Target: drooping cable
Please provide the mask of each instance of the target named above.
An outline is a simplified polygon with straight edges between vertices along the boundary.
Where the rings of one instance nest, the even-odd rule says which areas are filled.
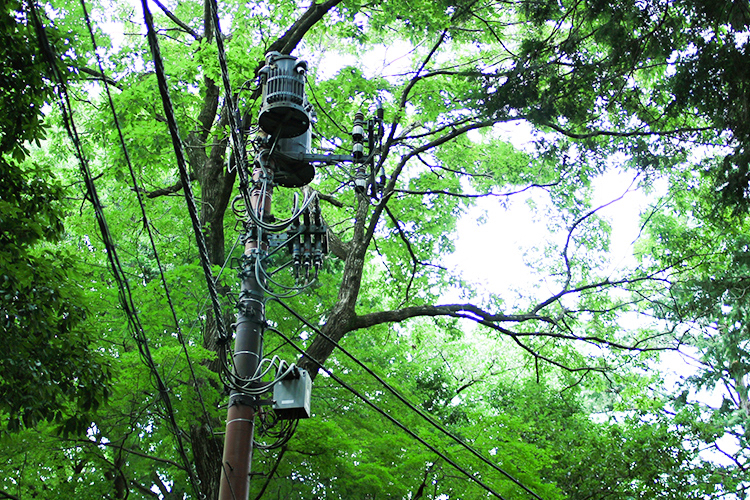
[[[221,32],[219,22],[217,0],[208,0],[216,33],[217,48],[225,94],[225,101],[230,109],[228,114],[233,144],[235,148],[236,154],[240,161],[244,161],[244,150],[241,139],[233,102]],[[243,195],[246,199],[247,214],[259,230],[264,229],[268,231],[279,231],[285,229],[296,216],[283,223],[270,225],[263,221],[262,217],[258,217],[250,207],[249,199],[245,190],[241,189]],[[498,498],[502,497],[447,458],[418,437],[412,433],[414,437],[440,455],[447,461]],[[536,498],[542,500],[538,496],[477,452],[472,447],[471,451],[481,459],[501,472],[519,486]],[[266,279],[270,278],[259,258],[256,265],[256,280],[262,286]],[[312,360],[341,384],[361,398],[362,396],[339,380],[319,362]],[[264,286],[264,291],[268,293],[281,303],[286,309],[288,307],[279,299],[289,297],[271,291]],[[411,432],[378,408],[374,408],[385,416],[391,419],[405,431]],[[445,429],[441,429],[465,447],[469,446]],[[243,181],[241,164],[237,167],[241,177],[241,186],[248,186],[249,182]],[[305,210],[314,197],[310,197],[303,205],[299,213]],[[395,395],[395,390],[387,384],[375,374],[371,372],[378,380],[389,388]],[[420,415],[434,425],[440,426],[421,412]],[[278,330],[272,329],[284,338],[291,344],[291,341]],[[296,345],[292,344],[304,355],[304,351],[300,350]],[[260,377],[252,379],[258,381]],[[415,406],[411,408],[419,411]],[[402,399],[405,404],[409,403]],[[265,198],[261,194],[261,199]],[[401,399],[401,395],[396,395]]]
[[[112,95],[109,82],[105,74],[85,0],[80,0],[85,20],[100,73],[118,137],[141,213],[143,222],[157,266],[167,302],[172,316],[177,333],[177,337],[186,360],[193,386],[203,413],[205,423],[213,435],[210,419],[207,409],[187,346],[185,336],[179,321],[169,287],[167,283],[164,271],[146,210],[141,191],[132,163],[129,151],[122,130]]]
[[[316,359],[311,357],[304,349],[298,346],[288,337],[280,331],[276,329],[276,333],[291,346],[302,355],[308,358],[338,384],[360,399],[374,410],[424,446],[444,460],[450,465],[469,479],[494,496],[502,500],[507,500],[491,487],[441,452],[406,426],[377,405],[366,396],[359,392],[333,373],[330,369],[326,368],[321,362]]]
[[[205,276],[219,334],[219,338],[223,340],[228,339],[228,333],[225,326],[214,278],[213,279],[208,253],[191,186],[187,165],[170,95],[152,16],[146,0],[141,0],[144,17],[147,28],[147,37],[153,60],[159,89],[165,114],[176,158],[187,206],[198,247],[200,261]]]
[[[249,170],[246,164],[246,150],[240,132],[240,122],[236,105],[232,96],[222,32],[221,33],[218,11],[217,0],[208,0],[208,4],[211,14],[211,19],[214,26],[217,50],[225,97],[225,104],[227,111],[227,115],[230,126],[230,133],[235,159],[237,163],[237,170],[240,181],[240,192],[244,199],[247,207],[251,207],[250,198],[250,187]]]
[[[89,166],[88,159],[84,153],[76,126],[73,120],[72,107],[65,80],[57,65],[57,57],[48,38],[34,2],[30,2],[29,6],[32,20],[38,37],[41,49],[56,85],[63,122],[67,133],[73,145],[90,202],[91,202],[104,244],[112,273],[118,288],[118,297],[143,360],[148,367],[168,416],[168,422],[176,438],[178,450],[195,493],[199,497],[203,497],[182,440],[182,432],[177,424],[168,389],[164,383],[150,351],[149,344],[135,306],[129,284],[119,259],[117,252]]]
[[[379,382],[384,387],[400,401],[409,408],[418,414],[421,418],[486,464],[488,465],[511,481],[537,500],[543,500],[540,496],[521,483],[520,481],[488,459],[473,447],[461,439],[430,416],[411,403],[392,386],[376,373],[347,350],[336,341],[295,311],[291,307],[278,298],[274,300],[287,310],[291,314],[304,324],[313,330],[316,334],[320,335],[333,345]]]

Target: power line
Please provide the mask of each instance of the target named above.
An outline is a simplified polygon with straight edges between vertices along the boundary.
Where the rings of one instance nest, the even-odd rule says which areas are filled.
[[[308,321],[280,299],[275,300],[300,321],[313,330],[316,334],[320,335],[342,352],[382,385],[400,401],[434,427],[471,453],[485,463],[503,475],[536,499],[543,500],[540,496],[531,490],[510,474],[485,457],[473,447],[461,439],[430,416],[411,403],[392,386],[337,342],[314,325]]]
[[[496,465],[484,457],[475,450],[432,419],[406,400],[393,388],[356,358],[319,330],[297,315],[298,318],[337,346],[342,351],[381,383],[401,401],[434,426],[453,439],[483,461],[497,470],[537,499],[542,500],[538,496]],[[144,221],[160,272],[169,304],[179,332],[179,337],[181,344],[185,348],[184,340],[182,334],[171,299],[162,268],[147,219],[145,210],[134,173],[114,109],[110,92],[105,78],[105,86],[117,128],[126,158],[141,209],[144,217]],[[237,156],[244,159],[244,155],[239,151],[241,143],[236,134],[238,129],[233,109],[228,77],[226,70],[226,62],[224,58],[223,46],[221,40],[221,34],[219,30],[218,17],[215,0],[210,1],[217,32],[217,43],[220,48],[219,56],[226,95],[227,107],[230,107],[229,113],[234,145],[238,152]],[[153,30],[153,25],[150,21],[150,14],[144,0],[142,3],[147,25],[149,29],[149,41],[157,68],[157,79],[160,75],[158,67],[161,63],[155,36],[151,37]],[[394,419],[391,420],[415,438],[438,454],[452,465],[499,498],[503,498],[488,487],[448,459]],[[181,175],[184,169],[184,158],[181,159],[181,142],[177,135],[176,124],[173,128],[170,121],[170,131],[172,135]],[[335,377],[317,361],[313,360],[325,371],[341,384],[385,416],[390,418],[387,414],[375,406],[357,392]],[[163,104],[167,113],[167,106],[171,107],[166,82],[163,77],[159,81]],[[186,191],[186,198],[192,198],[190,190],[189,179],[183,177],[183,186]],[[81,0],[87,22],[92,39],[95,45],[94,37],[84,2]],[[217,313],[217,324],[223,326],[221,315]],[[198,391],[199,398],[204,411],[207,414],[200,392]],[[208,282],[213,285],[214,281],[210,277],[210,269],[207,275]],[[103,78],[104,74],[98,54],[97,53],[97,58]],[[279,300],[280,304],[296,315],[286,304]],[[206,258],[201,254],[201,260],[203,264],[208,261],[206,253]],[[192,375],[195,376],[189,357],[188,362]],[[191,210],[191,217],[193,221],[195,230],[195,219]],[[200,230],[196,228],[196,233],[200,235]],[[246,172],[241,166],[238,170]],[[224,328],[220,328],[220,332],[224,332]],[[188,204],[190,210],[191,199]],[[214,304],[216,313],[217,311],[216,304]],[[211,286],[209,286],[209,294],[211,291]],[[188,356],[187,351],[184,352]],[[283,334],[279,333],[284,338]]]
[[[338,377],[329,369],[324,366],[321,362],[307,354],[305,350],[295,344],[291,339],[275,328],[268,328],[280,336],[290,345],[302,355],[309,359],[341,386],[356,396],[378,413],[389,420],[395,425],[426,447],[468,478],[476,483],[488,492],[501,500],[507,500],[492,488],[448,457],[426,441],[409,428],[393,417],[365,396]]]
[[[227,115],[230,126],[230,132],[235,159],[237,162],[237,170],[240,181],[239,189],[248,210],[251,206],[249,187],[249,172],[246,163],[246,152],[240,132],[239,119],[232,95],[225,52],[218,14],[218,6],[216,0],[207,0],[211,14],[211,19],[214,26],[218,57],[225,96],[225,105],[227,109]]]
[[[382,384],[400,400],[432,425],[469,451],[481,460],[492,467],[538,500],[543,500],[539,496],[508,473],[482,455],[472,447],[453,434],[413,405],[404,398],[380,377],[326,335],[292,311],[277,295],[276,298],[279,303],[302,321],[333,343]],[[214,25],[221,73],[225,92],[225,105],[230,108],[228,114],[232,138],[236,153],[239,158],[238,172],[243,172],[244,150],[239,133],[232,97],[222,37],[220,29],[218,14],[218,8],[216,0],[208,0]],[[243,186],[248,184],[241,181],[241,189],[245,197]],[[262,221],[253,221],[260,224]],[[245,206],[250,206],[248,201]]]
[[[171,138],[188,210],[199,251],[199,257],[206,281],[213,308],[220,340],[225,342],[229,338],[224,322],[215,282],[212,275],[208,253],[192,190],[186,161],[169,91],[152,16],[146,0],[141,0],[144,17],[147,28],[147,37],[155,67],[155,72],[167,123]]]
[[[87,8],[84,0],[80,0],[92,45],[104,86],[110,109],[118,135],[121,148],[123,152],[143,219],[143,223],[156,261],[165,295],[177,332],[177,337],[183,351],[190,373],[191,378],[203,413],[206,424],[213,435],[213,430],[210,423],[210,418],[203,398],[195,371],[187,347],[184,334],[180,325],[161,261],[155,242],[141,192],[132,163],[128,148],[125,141],[108,82],[102,64]]]
[[[192,486],[197,496],[202,497],[197,480],[191,467],[182,440],[182,432],[177,424],[168,389],[162,379],[150,351],[147,338],[134,304],[131,291],[118,257],[117,252],[90,170],[87,157],[84,153],[72,114],[72,109],[66,83],[56,64],[57,57],[39,17],[36,4],[30,1],[31,16],[39,41],[40,47],[54,79],[57,83],[57,89],[64,126],[73,145],[79,165],[103,240],[113,276],[117,284],[119,301],[125,313],[142,357],[156,383],[156,387],[169,418],[168,421],[177,442],[178,452],[185,465]]]

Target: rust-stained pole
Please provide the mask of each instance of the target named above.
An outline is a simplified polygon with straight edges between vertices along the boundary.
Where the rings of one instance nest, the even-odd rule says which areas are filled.
[[[250,220],[246,226],[246,236],[241,275],[242,279],[233,356],[235,377],[238,382],[253,379],[263,355],[263,336],[265,325],[265,310],[263,286],[264,273],[256,272],[256,266],[264,266],[263,258],[267,250],[267,242],[263,241],[261,229]],[[255,397],[233,388],[229,400],[219,496],[219,500],[248,500],[249,488],[255,415],[259,404]],[[268,220],[271,212],[273,169],[267,160],[268,150],[261,152],[255,164],[252,177],[254,186],[250,196],[251,208],[260,221]]]

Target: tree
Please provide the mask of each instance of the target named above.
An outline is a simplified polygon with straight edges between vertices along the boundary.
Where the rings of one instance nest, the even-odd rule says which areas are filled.
[[[685,346],[681,351],[692,371],[682,374],[670,395],[676,422],[692,431],[694,443],[714,455],[721,466],[716,473],[725,478],[723,487],[741,497],[746,494],[744,467],[747,459],[747,428],[748,416],[747,317],[745,299],[747,275],[747,259],[746,216],[729,207],[717,205],[710,174],[676,173],[668,197],[673,200],[668,209],[662,209],[652,215],[648,238],[640,249],[645,262],[668,269],[663,276],[663,287],[652,291],[652,313],[670,324],[684,336]]]
[[[50,164],[29,158],[29,143],[46,139],[41,108],[51,96],[51,88],[45,79],[46,67],[37,55],[35,38],[22,16],[21,5],[16,2],[3,2],[2,14],[0,92],[4,113],[0,123],[0,257],[0,322],[2,329],[0,364],[0,409],[9,430],[16,431],[23,426],[32,426],[43,420],[63,424],[65,432],[80,431],[87,427],[88,414],[105,400],[109,392],[109,371],[107,361],[92,348],[90,335],[82,328],[85,318],[85,308],[79,288],[74,281],[76,261],[67,253],[51,246],[63,236],[63,198],[66,192],[54,178]]]
[[[644,287],[659,281],[661,268],[645,266],[612,274],[604,268],[610,228],[591,201],[591,183],[616,160],[652,177],[686,162],[691,144],[719,141],[730,150],[710,171],[718,180],[740,168],[745,140],[741,107],[727,111],[725,102],[744,93],[742,73],[729,70],[745,49],[743,11],[724,2],[716,9],[699,4],[644,4],[636,2],[416,2],[379,6],[332,0],[302,8],[287,2],[219,5],[224,34],[213,27],[209,2],[158,3],[160,42],[190,169],[200,191],[201,218],[211,264],[222,267],[233,254],[231,201],[235,192],[236,170],[227,170],[229,104],[223,98],[215,41],[219,35],[226,42],[230,81],[245,114],[257,116],[257,96],[250,86],[267,51],[308,55],[312,62],[308,85],[310,100],[318,110],[319,150],[349,143],[347,125],[358,109],[373,110],[377,96],[388,120],[380,164],[388,174],[382,195],[374,199],[353,190],[349,171],[323,167],[312,187],[320,194],[333,254],[316,288],[287,302],[309,319],[305,324],[283,307],[269,304],[277,330],[301,335],[305,353],[298,362],[316,376],[321,364],[345,375],[347,361],[336,353],[336,343],[361,345],[357,355],[368,357],[386,341],[434,321],[429,336],[445,328],[467,331],[474,322],[487,342],[513,345],[520,378],[535,380],[506,390],[517,399],[542,392],[544,401],[556,401],[547,391],[578,387],[603,392],[626,382],[646,385],[636,370],[650,353],[678,347],[683,339],[673,333],[622,328],[622,316],[637,309]],[[220,442],[213,434],[218,422],[211,404],[222,400],[211,354],[220,346],[215,317],[207,313],[201,335],[185,334],[165,316],[167,299],[158,290],[161,271],[171,288],[181,288],[177,317],[202,317],[197,253],[186,242],[190,230],[176,194],[185,186],[174,172],[171,147],[145,42],[138,34],[103,56],[116,86],[113,99],[139,186],[130,182],[110,109],[102,105],[76,118],[87,134],[82,144],[96,153],[96,167],[105,178],[102,194],[122,249],[131,281],[139,284],[134,295],[153,347],[156,371],[141,367],[121,311],[111,310],[117,293],[101,269],[108,257],[91,233],[91,216],[70,216],[68,247],[80,252],[87,295],[102,305],[91,312],[100,341],[125,376],[109,407],[98,414],[86,443],[67,442],[67,452],[79,460],[59,477],[74,477],[86,467],[97,486],[110,481],[113,495],[183,495],[187,471],[196,466],[203,494],[213,497],[220,468]],[[532,190],[546,201],[539,212],[563,238],[547,245],[546,254],[536,263],[545,284],[514,306],[502,292],[482,293],[470,289],[441,262],[454,249],[456,220],[479,197],[503,199]],[[382,438],[354,404],[338,394],[325,403],[345,410],[343,420],[320,416],[321,429],[368,429],[370,448],[339,441],[335,446],[352,452],[333,460],[360,483],[382,479],[375,491],[358,491],[318,460],[312,473],[306,470],[314,459],[304,455],[289,469],[275,491],[299,497],[369,495],[426,496],[427,485],[450,496],[468,486],[435,457],[419,457],[417,469],[385,467],[404,458],[384,444],[404,437]],[[688,465],[695,458],[665,431],[667,424],[652,425],[636,420],[606,427],[611,433],[586,451],[619,446],[623,452],[602,456],[601,467],[643,463],[629,470],[633,490],[619,489],[617,495],[681,494],[674,484],[693,484]],[[565,484],[568,497],[590,495],[616,485],[616,477],[568,479],[583,467],[551,452],[548,437],[519,434],[521,445],[510,449],[525,482],[554,497]],[[512,405],[482,406],[473,415],[438,410],[452,401],[448,373],[438,366],[418,371],[404,391],[424,398],[422,405],[444,424],[468,433],[487,417],[510,411]],[[67,27],[73,51],[92,59],[64,54],[62,61],[80,75],[97,75],[85,21],[77,4],[59,2],[50,21]],[[382,52],[401,43],[409,46],[403,69],[390,74],[357,62],[327,75],[322,58]],[[503,124],[525,121],[536,129],[536,151],[520,151],[502,139]],[[180,401],[167,413],[155,403],[162,391],[150,383],[158,371]],[[584,428],[575,398],[556,408],[556,416],[572,428]],[[522,494],[476,458],[460,456],[475,471],[514,494]],[[675,453],[651,462],[636,454],[639,443],[659,443]],[[171,450],[181,428],[189,428],[193,465]],[[140,33],[140,15],[122,6],[127,33]],[[139,213],[133,191],[145,193],[150,222]],[[184,338],[194,363],[187,362],[173,341]],[[465,300],[443,304],[446,291],[459,289]],[[282,215],[289,194],[277,192],[274,207]],[[356,470],[358,453],[381,461]],[[622,400],[660,414],[632,393]],[[147,226],[159,233],[154,251],[148,247]],[[96,6],[95,20],[121,14]],[[473,387],[494,379],[479,369]],[[209,402],[205,411],[197,402],[196,386]],[[310,430],[310,442],[324,440],[323,430]],[[164,269],[156,261],[157,254],[172,256]],[[653,484],[660,471],[668,471],[669,480]],[[186,376],[195,365],[201,366],[197,377]],[[728,189],[727,199],[744,202]],[[63,165],[59,174],[74,181]],[[558,475],[554,461],[566,463]],[[285,356],[297,356],[287,344]],[[172,417],[180,428],[168,428]]]

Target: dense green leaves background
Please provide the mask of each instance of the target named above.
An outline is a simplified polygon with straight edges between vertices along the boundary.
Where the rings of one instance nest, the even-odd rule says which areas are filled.
[[[505,498],[532,498],[555,499],[746,498],[747,424],[750,415],[747,313],[748,87],[747,59],[750,13],[745,2],[412,1],[377,4],[335,0],[310,6],[287,2],[221,3],[219,7],[231,84],[252,136],[258,109],[256,73],[267,49],[290,52],[310,61],[307,94],[316,111],[314,151],[346,154],[353,113],[383,104],[387,123],[382,163],[388,179],[382,199],[369,199],[354,192],[350,165],[321,166],[310,188],[320,193],[332,251],[315,285],[286,303],[310,322],[269,301],[265,353],[301,363],[315,375],[312,419],[301,422],[293,439],[279,449],[254,453],[251,498],[435,498],[488,498],[491,494],[447,462],[453,461]],[[58,0],[36,5],[67,81],[57,81],[42,57],[28,2],[4,1],[0,16],[0,365],[0,495],[9,498],[216,498],[226,392],[218,376],[217,333],[171,147],[139,7],[122,2],[87,2],[99,51],[93,49],[80,2]],[[228,170],[228,109],[223,97],[214,31],[199,0],[153,4],[164,61],[227,324],[232,322],[238,280],[230,264],[242,254],[231,201],[237,195],[236,172]],[[484,221],[522,202],[546,228],[525,255],[533,281],[512,290],[470,282],[448,263],[455,253],[462,220],[479,213]],[[154,364],[144,364],[143,341],[129,327],[118,290],[57,101],[63,82],[72,98],[73,114]],[[613,262],[613,222],[606,210],[628,205],[602,203],[595,186],[625,171],[648,200],[629,260]],[[443,454],[428,450],[315,366],[313,358]],[[518,481],[512,481],[425,420],[422,411]],[[98,66],[101,60],[131,164],[127,164]],[[291,190],[275,190],[274,214],[283,219],[291,206]],[[489,270],[500,266],[512,235],[495,234],[498,262],[479,263]],[[410,403],[406,404],[326,337],[332,338]],[[674,359],[686,359],[678,378],[669,372]],[[276,332],[289,336],[307,354],[303,357]],[[519,123],[530,133],[521,137],[511,132]],[[160,394],[157,373],[168,389]],[[201,484],[189,484],[192,470]]]

